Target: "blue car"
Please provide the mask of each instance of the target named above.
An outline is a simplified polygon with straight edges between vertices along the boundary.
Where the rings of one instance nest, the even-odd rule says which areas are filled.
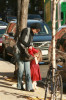
[[[40,49],[42,52],[43,61],[46,59],[48,59],[48,49],[51,42],[52,36],[51,34],[52,32],[48,25],[44,22],[37,20],[27,20],[27,27],[30,27],[32,25],[30,24],[36,23],[40,23],[41,25],[41,31],[37,34],[34,35],[33,40],[33,46],[36,48]],[[3,36],[7,36],[8,34],[8,40],[9,38],[11,42],[13,41],[15,33],[16,33],[16,22],[18,21],[11,21],[8,25],[8,27],[5,35]],[[5,46],[8,45],[3,42],[3,45],[6,45],[3,47],[5,47],[5,50],[7,46]],[[8,33],[12,32],[13,34],[13,38],[11,33],[11,37],[10,34]],[[9,44],[11,44],[11,43],[7,43]],[[11,29],[11,27],[12,27],[12,28]],[[11,39],[12,39],[12,40],[11,41]],[[6,40],[5,39],[5,41],[6,41]],[[6,50],[6,52],[7,52],[7,51]],[[8,54],[9,54],[9,53],[8,52]]]
[[[4,22],[5,21],[0,21],[0,26],[4,26],[7,27],[8,23]]]
[[[52,32],[48,25],[44,22],[42,22],[38,20],[28,20],[27,22],[27,26],[30,27],[32,23],[40,23],[41,25],[41,30],[37,35],[35,34],[33,38],[33,43],[34,47],[40,49],[42,51],[42,55],[43,59],[44,60],[48,59],[48,49],[52,39],[52,33],[51,35]]]
[[[38,20],[43,21],[42,17],[38,14],[28,14],[28,20]]]

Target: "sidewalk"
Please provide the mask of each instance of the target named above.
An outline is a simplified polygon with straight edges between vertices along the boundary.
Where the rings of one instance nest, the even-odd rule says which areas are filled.
[[[15,66],[9,62],[5,61],[1,61],[0,59],[0,100],[43,100],[44,96],[44,89],[42,87],[38,87],[38,89],[34,92],[26,92],[28,91],[17,90],[17,87],[13,87],[14,84],[18,84],[17,83],[16,81],[9,78],[8,80],[7,77],[13,77],[13,73],[15,68]]]
[[[17,90],[17,87],[14,87],[12,86],[18,83],[14,80],[12,79],[10,79],[14,76],[13,74],[15,67],[14,65],[9,62],[1,60],[0,61],[0,100],[44,100],[44,89],[41,83],[39,83],[37,91],[36,89],[35,92],[30,92],[19,90]],[[63,100],[66,100],[66,94],[63,94]],[[10,77],[11,77],[11,78],[7,78]]]

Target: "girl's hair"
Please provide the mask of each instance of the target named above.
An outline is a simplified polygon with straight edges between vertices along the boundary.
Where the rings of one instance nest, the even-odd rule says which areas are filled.
[[[38,49],[39,52],[34,54],[38,56],[37,57],[38,62],[41,62],[42,60],[42,54],[41,50]]]

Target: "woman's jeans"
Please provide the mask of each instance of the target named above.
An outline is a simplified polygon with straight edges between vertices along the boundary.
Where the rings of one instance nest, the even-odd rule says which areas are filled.
[[[25,82],[26,82],[26,90],[31,90],[32,89],[31,73],[30,73],[30,61],[24,62],[19,59],[17,60],[17,64],[18,64],[18,76],[17,76],[18,77],[18,83],[17,83],[17,87],[18,89],[23,89],[22,78],[23,78],[23,73],[25,69]],[[17,55],[18,56],[18,55]],[[19,57],[18,58],[19,58]]]

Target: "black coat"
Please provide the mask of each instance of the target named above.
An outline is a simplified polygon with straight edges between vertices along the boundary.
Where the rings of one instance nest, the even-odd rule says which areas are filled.
[[[17,43],[18,52],[17,53],[19,52],[20,58],[22,61],[29,61],[34,58],[28,53],[28,48],[31,44],[33,39],[33,34],[30,28],[26,28],[24,29],[23,29]]]

